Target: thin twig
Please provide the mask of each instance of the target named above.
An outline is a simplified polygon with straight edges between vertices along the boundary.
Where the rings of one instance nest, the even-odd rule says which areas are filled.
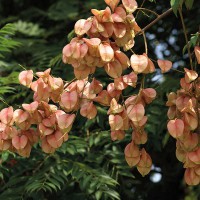
[[[28,71],[25,67],[20,64],[18,64],[20,67],[26,71]],[[37,79],[39,78],[33,74],[33,77]]]
[[[172,8],[169,9],[162,14],[160,15],[154,20],[140,31],[137,33],[135,34],[137,35],[142,34],[142,32],[147,30],[148,29],[160,20],[168,15],[172,12]]]
[[[153,13],[155,15],[158,17],[159,17],[159,13],[158,15],[156,12],[146,8],[137,8],[137,10],[142,10]]]
[[[5,100],[0,97],[0,101],[1,101],[6,105],[9,107],[11,106],[5,101]]]
[[[187,32],[183,17],[181,8],[179,8],[179,12],[181,20],[184,33],[186,43],[189,57],[191,69],[193,70],[192,58],[190,50],[189,42],[188,41]]]
[[[145,49],[146,56],[148,53],[147,40],[146,39],[145,32],[143,31],[142,33],[144,41]]]
[[[33,174],[35,174],[42,166],[51,155],[46,155],[44,158],[37,167],[33,170]]]
[[[131,48],[130,50],[134,55],[135,53]]]
[[[185,74],[185,72],[172,68],[170,68],[174,71],[175,71]]]
[[[72,79],[69,83],[68,81],[68,84],[64,86],[64,90],[65,89],[73,82],[77,80],[77,78]]]
[[[144,7],[143,6],[146,0],[143,0],[142,5],[141,3],[140,7]],[[136,20],[138,16],[138,15],[140,11],[141,10],[139,10],[136,15],[135,18]]]

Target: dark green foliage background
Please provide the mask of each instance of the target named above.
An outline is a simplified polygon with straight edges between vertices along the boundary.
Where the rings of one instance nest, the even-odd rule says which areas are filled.
[[[184,171],[181,164],[177,160],[175,156],[175,141],[169,137],[166,128],[167,119],[166,115],[167,109],[165,103],[167,99],[166,95],[171,91],[176,91],[179,87],[179,80],[183,75],[172,70],[163,76],[160,73],[158,68],[155,74],[146,76],[145,87],[154,87],[158,93],[157,98],[147,109],[148,121],[147,130],[149,139],[146,147],[152,158],[155,168],[149,175],[143,178],[139,175],[136,169],[130,169],[125,162],[123,152],[126,145],[131,139],[131,132],[127,133],[125,140],[118,142],[111,142],[106,110],[98,107],[98,116],[93,120],[87,120],[78,115],[67,142],[53,154],[49,155],[42,153],[39,144],[34,146],[30,158],[24,158],[9,152],[1,152],[0,165],[0,199],[4,200],[33,199],[41,200],[68,199],[74,200],[79,199],[104,199],[165,200],[197,200],[200,193],[199,187],[187,187],[183,181],[183,175]],[[62,49],[74,36],[73,29],[74,24],[78,19],[90,17],[90,8],[105,9],[104,0],[42,0],[0,0],[0,57],[0,109],[5,108],[8,104],[18,109],[23,102],[32,102],[32,93],[24,87],[18,84],[18,73],[23,70],[21,66],[35,71],[42,71],[50,67],[54,76],[69,80],[73,80],[73,72],[71,67],[62,63],[61,57]],[[185,45],[180,19],[172,13],[149,29],[146,33],[148,41],[149,57],[154,59],[161,58],[169,59],[174,63],[174,67],[181,71],[188,66],[188,56],[183,54],[182,50]],[[191,42],[191,51],[198,37],[191,35],[198,32],[200,17],[199,1],[195,0],[192,10],[188,11],[183,5],[183,14]],[[151,1],[146,0],[143,6],[160,14],[171,7],[170,1]],[[137,20],[140,27],[144,27],[156,17],[148,12],[140,12],[137,16]],[[139,54],[144,52],[144,47],[142,36],[137,36],[134,51]],[[100,69],[95,76],[105,84],[110,81]],[[162,177],[161,181],[157,183],[152,182],[152,176],[156,173],[160,173]],[[128,91],[127,95],[136,93],[138,89]],[[132,55],[128,51],[126,55]],[[138,0],[140,6],[142,1]]]

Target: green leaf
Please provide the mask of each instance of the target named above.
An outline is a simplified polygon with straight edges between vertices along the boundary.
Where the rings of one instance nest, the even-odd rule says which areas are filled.
[[[183,0],[171,0],[170,3],[174,13],[175,13],[176,17],[177,16],[177,12],[179,8],[182,8]]]
[[[92,175],[84,175],[84,176],[80,183],[80,186],[82,190],[86,190],[87,186],[88,188],[90,183],[89,182],[91,181],[92,177]]]
[[[195,35],[191,37],[190,42],[194,48],[195,44],[196,46],[197,40],[199,35],[197,34],[195,34]]]
[[[102,196],[102,191],[98,190],[99,191],[95,192],[95,196],[96,200],[100,200]]]
[[[120,196],[119,195],[116,191],[112,190],[113,191],[106,190],[108,191],[104,191],[104,193],[105,193],[110,197],[112,197],[116,199],[120,200]]]
[[[189,43],[188,41],[189,45],[190,48],[196,46],[196,45],[199,35],[197,32],[196,34],[195,34],[191,37]],[[186,51],[187,49],[187,44],[186,44],[183,49],[183,55]]]
[[[192,8],[194,1],[195,0],[185,0],[185,5],[188,10],[190,10]]]
[[[7,150],[6,152],[2,152],[1,158],[4,163],[5,160],[6,162],[9,156],[9,152]]]

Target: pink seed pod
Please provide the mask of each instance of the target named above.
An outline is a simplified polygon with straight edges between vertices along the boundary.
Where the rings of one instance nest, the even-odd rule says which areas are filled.
[[[109,85],[108,83],[107,90],[107,91],[111,98],[114,98],[118,101],[122,92],[121,90],[117,90],[115,87],[114,83],[110,83]]]
[[[122,76],[118,78],[115,78],[114,81],[114,85],[117,90],[122,90],[126,89],[127,85],[128,86],[124,81]]]
[[[27,112],[31,114],[35,112],[37,110],[38,106],[39,105],[37,101],[35,101],[29,104],[22,104],[23,109],[27,111]]]
[[[138,122],[141,121],[144,116],[145,112],[144,107],[142,104],[135,104],[137,105],[132,105],[128,106],[127,110],[127,114],[130,120]]]
[[[56,148],[54,148],[47,142],[47,138],[45,136],[42,140],[41,144],[42,150],[46,153],[51,153],[55,152]]]
[[[82,70],[76,69],[74,67],[74,74],[77,79],[80,80],[87,78],[88,76],[91,72],[91,68],[90,67],[86,67]]]
[[[98,94],[99,93],[103,90],[103,86],[102,83],[94,78],[93,79],[89,87],[89,89],[90,93],[94,94]]]
[[[116,114],[121,113],[124,109],[122,105],[118,104],[115,98],[113,98],[110,103],[110,109],[108,110],[108,114]]]
[[[121,38],[125,36],[126,32],[126,24],[122,23],[114,23],[113,26],[113,31],[116,38]]]
[[[147,133],[144,131],[139,132],[135,131],[133,131],[132,134],[132,140],[135,144],[140,145],[141,144],[145,144],[147,141]]]
[[[39,132],[40,132],[42,137],[48,135],[50,135],[55,131],[54,128],[47,127],[42,123],[41,122],[38,126]]]
[[[200,182],[200,177],[195,173],[194,168],[187,168],[185,171],[184,178],[187,184],[190,185],[198,185]]]
[[[168,101],[166,102],[166,106],[171,106],[176,105],[176,101],[177,97],[176,93],[172,92],[171,91],[168,95]]]
[[[119,61],[118,60],[114,60],[114,61],[107,63],[104,67],[105,70],[107,74],[113,78],[117,78],[121,76],[122,72],[122,67]]]
[[[168,118],[171,120],[175,118],[176,116],[176,106],[173,106],[169,107],[167,114]]]
[[[47,136],[46,135],[47,141],[51,147],[55,148],[55,149],[60,147],[62,144],[64,140],[63,138],[64,138],[62,133],[60,131],[56,131],[52,134]]]
[[[111,131],[120,130],[122,128],[123,124],[123,120],[121,116],[119,115],[109,115],[109,124],[111,128]]]
[[[115,8],[116,8],[120,1],[121,0],[105,0],[105,2],[109,7],[110,5],[110,7],[114,13]]]
[[[17,135],[13,137],[12,140],[12,144],[17,150],[22,149],[24,149],[28,142],[28,140],[27,136],[23,135],[19,136]]]
[[[111,62],[109,61],[113,60],[114,56],[114,52],[110,45],[107,43],[102,44],[102,42],[99,46],[99,52],[102,60],[106,62]]]
[[[128,13],[132,13],[136,10],[138,6],[136,1],[134,0],[122,0],[122,3]]]
[[[64,92],[61,96],[61,100],[60,105],[64,107],[68,112],[71,111],[73,111],[75,108],[78,102],[78,93],[75,91],[71,91],[73,92]]]
[[[113,23],[109,22],[103,24],[101,25],[105,28],[104,29],[101,33],[101,30],[100,33],[103,37],[108,38],[109,38],[113,35],[114,27]]]
[[[104,106],[109,106],[112,98],[111,97],[108,92],[107,90],[102,90],[94,100],[94,101],[99,103]]]
[[[185,79],[186,83],[190,83],[197,79],[198,77],[198,73],[197,72],[192,70],[188,70],[187,68],[184,68],[185,74]]]
[[[180,85],[185,91],[189,91],[192,87],[192,84],[191,83],[187,83],[185,78],[181,78],[180,81]]]
[[[185,134],[184,132],[184,138],[180,143],[181,147],[186,151],[192,151],[197,147],[199,139],[198,138],[198,134],[196,133],[189,133]]]
[[[116,131],[111,131],[111,137],[112,141],[121,140],[123,140],[125,136],[125,132],[122,130],[118,130]]]
[[[92,21],[90,20],[81,19],[76,22],[74,27],[75,33],[79,36],[83,35],[88,32],[88,31],[91,27],[92,25]]]
[[[155,66],[153,62],[149,59],[145,53],[142,54],[148,58],[148,65],[146,69],[143,73],[145,73],[146,74],[155,72]]]
[[[51,90],[56,91],[57,90],[58,92],[58,89],[61,93],[63,90],[63,84],[64,86],[63,81],[61,78],[57,78],[50,76],[49,75],[48,82],[49,87],[50,85]]]
[[[10,139],[18,134],[18,131],[15,126],[11,126],[7,125],[4,129],[1,134],[1,138],[4,139]],[[1,129],[0,131],[1,133]]]
[[[167,125],[168,130],[171,136],[175,138],[178,138],[182,136],[183,135],[184,127],[184,122],[180,119],[176,119],[174,120],[170,120]]]
[[[200,166],[198,166],[194,168],[195,173],[199,176],[200,176]]]
[[[20,72],[19,76],[19,80],[20,84],[21,84],[29,88],[30,88],[31,82],[32,84],[33,76],[33,71],[31,70],[28,70]]]
[[[30,144],[33,145],[39,141],[39,135],[38,131],[37,131],[33,129],[29,129],[29,130],[23,132],[24,135],[26,135]]]
[[[3,151],[8,150],[11,146],[11,140],[4,140],[0,138],[0,150]]]
[[[142,176],[143,176],[147,175],[150,171],[151,170],[152,162],[151,158],[147,152],[146,152],[144,148],[142,148],[141,153],[140,160],[138,164],[137,165],[137,169]]]
[[[42,124],[46,127],[52,128],[55,127],[56,123],[56,118],[55,114],[50,115],[49,117],[42,120]]]
[[[51,68],[49,68],[43,72],[37,72],[36,74],[40,79],[41,77],[46,84],[48,80],[49,75],[50,77]]]
[[[124,22],[126,17],[126,12],[122,7],[118,7],[114,10],[116,11],[112,14],[112,18],[114,22]]]
[[[32,146],[28,143],[27,144],[23,149],[18,149],[17,152],[19,155],[27,158],[30,156]]]
[[[128,144],[125,148],[124,152],[126,161],[130,167],[136,166],[140,160],[140,152],[138,146],[137,146],[132,142]]]
[[[38,102],[42,101],[46,101],[46,103],[49,99],[49,97],[50,93],[49,88],[47,84],[43,82],[39,82],[38,84],[37,91],[34,95],[34,100],[36,101],[40,101]]]
[[[118,114],[122,117],[123,121],[123,127],[122,125],[121,130],[129,130],[130,126],[130,121],[127,115],[127,114],[126,110],[124,110]]]
[[[14,124],[13,123],[13,118],[14,112],[13,111],[13,107],[10,106],[10,107],[2,109],[0,113],[0,121],[5,124],[10,125]]]
[[[188,155],[189,159],[196,164],[200,164],[200,147],[197,147],[199,148],[195,151],[189,152]]]
[[[119,61],[121,65],[123,70],[128,69],[126,68],[130,66],[130,61],[128,57],[125,55],[127,54],[125,54],[119,50],[117,50],[114,52],[115,58],[115,59]]]
[[[140,121],[132,121],[132,124],[136,127],[143,127],[146,123],[148,118],[146,117],[148,116],[144,116]]]
[[[109,7],[105,7],[107,8],[104,10],[91,9],[92,14],[94,14],[94,15],[98,21],[99,22],[101,23],[104,22],[102,23],[107,22],[113,22],[111,16],[111,11]]]
[[[198,126],[198,120],[196,115],[192,115],[189,113],[184,113],[184,118],[183,118],[186,124],[189,126],[190,130],[195,130]]]
[[[29,117],[30,116],[28,112],[20,109],[18,109],[14,111],[13,117],[15,122],[19,124],[26,121]]]
[[[135,55],[132,55],[130,60],[131,62],[131,66],[135,73],[142,73],[147,69],[148,65],[148,58],[146,56],[142,55],[138,55],[134,54]]]
[[[89,119],[94,119],[92,118],[96,117],[97,113],[97,109],[95,105],[94,106],[93,102],[87,102],[89,103],[85,103],[82,107],[81,105],[80,114],[84,117],[85,117]]]
[[[123,76],[123,79],[124,83],[125,83],[130,86],[132,87],[136,87],[137,80],[137,76],[134,72],[130,72],[132,73]]]
[[[172,62],[168,60],[157,60],[158,65],[160,68],[162,73],[165,73],[169,71],[172,67]]]
[[[156,97],[156,93],[155,89],[151,88],[146,88],[142,90],[142,98],[144,99],[145,103],[150,104]]]
[[[63,133],[68,133],[70,130],[75,119],[75,114],[60,114],[62,115],[58,115],[57,118],[58,127],[62,130]]]

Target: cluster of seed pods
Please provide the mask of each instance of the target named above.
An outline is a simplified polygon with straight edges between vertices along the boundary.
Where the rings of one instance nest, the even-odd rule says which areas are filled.
[[[168,130],[171,136],[177,140],[176,145],[176,156],[179,161],[183,163],[183,167],[186,168],[184,177],[187,184],[192,185],[198,185],[200,182],[200,78],[197,73],[197,72],[193,70],[189,70],[185,68],[185,76],[180,81],[181,89],[176,92],[177,93],[171,92],[168,96],[168,100],[166,104],[169,108],[168,113],[168,118],[170,119],[167,125]],[[197,58],[198,63],[200,63],[200,54],[199,47],[195,47],[197,51],[197,48],[199,52],[195,51]]]
[[[129,63],[129,59],[120,49],[120,47],[123,47],[125,51],[131,49],[134,45],[134,40],[135,34],[141,30],[135,21],[135,19],[132,13],[136,10],[137,4],[135,0],[122,0],[122,4],[118,5],[120,0],[106,0],[108,7],[104,10],[100,10],[92,9],[91,11],[94,16],[90,17],[87,19],[81,19],[76,22],[74,29],[77,37],[73,38],[70,43],[66,45],[63,49],[63,62],[67,63],[72,65],[74,69],[74,73],[77,79],[84,79],[90,74],[94,73],[97,67],[103,67],[109,76],[115,78],[120,77],[123,71],[128,67]]]
[[[63,92],[63,82],[61,78],[55,78],[50,75],[50,68],[44,72],[40,72],[36,73],[39,79],[33,82],[33,70],[24,71],[19,74],[19,79],[20,83],[30,88],[34,91],[33,102],[29,104],[22,104],[22,108],[20,109],[13,110],[13,107],[9,107],[4,109],[0,112],[0,126],[1,136],[0,150],[10,150],[16,152],[21,155],[27,157],[30,155],[32,145],[38,142],[39,139],[41,139],[41,146],[44,152],[49,153],[54,152],[56,148],[60,147],[64,141],[68,140],[68,133],[75,118],[75,114],[66,114],[63,110],[59,110],[56,106],[52,104],[48,104],[49,100],[51,100],[55,103],[60,101],[60,96]]]
[[[123,139],[125,135],[125,131],[130,129],[133,130],[132,137],[132,141],[125,149],[125,157],[128,164],[132,167],[137,165],[137,169],[143,176],[149,173],[152,163],[150,156],[146,152],[144,148],[140,150],[139,145],[147,143],[147,135],[144,129],[147,119],[145,115],[145,105],[150,103],[156,96],[156,90],[149,88],[140,88],[139,94],[131,96],[126,100],[123,96],[123,91],[128,87],[136,87],[137,81],[137,74],[147,74],[155,71],[155,67],[152,61],[148,58],[147,54],[139,55],[133,54],[130,60],[120,49],[122,46],[124,51],[131,49],[134,45],[134,40],[135,34],[141,30],[137,24],[132,13],[137,9],[137,4],[135,0],[122,0],[122,4],[118,5],[121,1],[117,0],[104,0],[109,7],[104,10],[91,9],[93,16],[86,19],[82,19],[77,21],[74,28],[77,37],[73,38],[70,43],[63,48],[63,62],[73,65],[74,73],[77,79],[84,79],[90,74],[95,72],[96,67],[103,67],[108,75],[114,78],[114,82],[109,84],[106,90],[102,90],[94,100],[104,106],[109,106],[108,114],[111,131],[111,138],[114,140]],[[133,71],[130,73],[122,76],[123,71],[131,65]]]
[[[132,13],[137,9],[137,4],[135,0],[123,0],[121,5],[119,0],[104,0],[109,7],[104,10],[100,10],[92,9],[93,16],[86,19],[82,19],[77,21],[74,28],[77,37],[73,38],[70,43],[63,48],[63,62],[72,65],[76,80],[64,83],[63,79],[53,77],[50,73],[50,68],[43,72],[37,72],[35,77],[32,70],[28,70],[24,71],[19,74],[19,82],[34,91],[33,102],[29,104],[23,104],[20,109],[15,110],[11,107],[3,109],[0,113],[0,149],[13,151],[23,156],[29,157],[33,145],[39,141],[44,152],[48,153],[52,153],[58,148],[68,139],[68,134],[71,129],[77,113],[89,119],[95,118],[97,114],[97,104],[108,108],[108,119],[111,131],[111,140],[122,140],[125,136],[125,131],[132,130],[132,141],[124,148],[125,158],[129,166],[136,166],[140,174],[143,176],[149,173],[152,165],[152,161],[150,156],[142,146],[147,142],[147,134],[145,131],[145,125],[147,122],[147,116],[145,116],[145,107],[153,101],[156,97],[156,91],[151,88],[144,88],[143,80],[146,74],[155,72],[155,68],[154,64],[148,57],[147,52],[141,55],[133,54],[130,59],[121,51],[120,47],[125,51],[131,49],[134,45],[134,40],[135,34],[141,30],[137,24]],[[188,184],[199,184],[200,178],[199,117],[200,85],[200,79],[195,71],[185,69],[185,76],[181,81],[181,87],[183,88],[176,93],[170,93],[167,105],[170,106],[168,113],[169,120],[168,127],[169,132],[177,141],[177,156],[180,161],[184,163],[184,167],[187,168],[185,174],[185,179]],[[93,77],[97,67],[103,67],[108,75],[115,80],[108,84],[105,88],[101,82]],[[138,94],[131,95],[127,98],[123,96],[123,92],[126,88],[131,87],[135,88],[138,81],[138,74],[142,80]],[[160,68],[162,73],[169,71],[172,66],[172,62],[165,60],[158,60],[157,63]],[[198,62],[200,61],[200,51],[198,46],[195,52]],[[133,71],[123,75],[125,70],[129,67]]]
[[[136,166],[141,175],[145,175],[149,173],[152,165],[152,159],[143,147],[140,151],[140,145],[147,143],[147,134],[144,129],[147,121],[147,116],[145,116],[145,106],[153,101],[156,96],[156,91],[151,88],[144,88],[146,89],[141,88],[138,94],[128,97],[122,105],[118,103],[116,99],[114,98],[111,100],[110,107],[108,111],[109,117],[109,122],[111,129],[111,136],[112,140],[120,140],[124,138],[125,134],[125,130],[132,130],[132,140],[125,148],[125,158],[130,167]],[[122,84],[126,85],[125,83]]]

